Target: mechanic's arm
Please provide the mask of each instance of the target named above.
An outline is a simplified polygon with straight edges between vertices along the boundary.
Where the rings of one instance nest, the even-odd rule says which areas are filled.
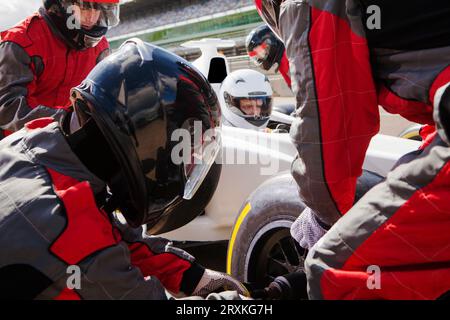
[[[301,196],[307,206],[311,208],[322,223],[331,226],[353,206],[357,179],[362,173],[362,167],[367,149],[372,137],[379,131],[379,112],[375,85],[372,75],[369,50],[365,36],[359,9],[349,7],[349,1],[304,1],[286,0],[277,9],[269,10],[275,18],[266,20],[274,22],[274,29],[278,30],[285,44],[288,57],[290,62],[293,86],[297,102],[296,118],[291,129],[291,137],[298,151],[298,156],[292,166],[293,175],[299,185]]]
[[[32,60],[23,48],[12,42],[4,42],[0,44],[0,129],[14,132],[19,130],[28,122],[35,119],[45,117],[52,117],[59,121],[66,113],[65,107],[57,108],[51,108],[41,105],[30,105],[28,99],[33,93],[29,91],[30,86],[38,77],[36,66],[32,67]]]
[[[102,250],[82,261],[79,265],[82,273],[80,287],[76,292],[82,299],[87,300],[163,300],[167,299],[165,288],[156,277],[144,277],[139,268],[132,265],[130,254],[127,244],[122,241],[116,245]],[[42,297],[46,300],[46,295]]]
[[[139,268],[144,276],[154,276],[158,278],[167,290],[177,295],[180,294],[206,297],[212,292],[226,290],[235,290],[240,294],[248,296],[248,291],[242,284],[228,275],[223,273],[207,269],[196,263],[194,258],[186,252],[178,248],[173,247],[169,240],[157,237],[151,237],[143,234],[143,228],[132,229],[126,223],[122,223],[117,220],[116,225],[121,232],[124,241],[126,241],[130,250],[131,259],[131,263],[135,266]]]

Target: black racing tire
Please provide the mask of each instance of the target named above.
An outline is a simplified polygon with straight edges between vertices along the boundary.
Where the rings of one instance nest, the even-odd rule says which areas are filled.
[[[267,286],[275,277],[303,269],[306,251],[298,246],[296,242],[290,235],[290,227],[306,206],[301,202],[297,185],[291,174],[284,174],[269,180],[256,189],[243,205],[235,222],[228,249],[227,262],[227,272],[243,282],[250,283],[254,286],[261,288]]]

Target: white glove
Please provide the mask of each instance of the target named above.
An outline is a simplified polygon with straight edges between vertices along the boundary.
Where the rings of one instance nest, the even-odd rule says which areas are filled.
[[[245,296],[251,296],[245,286],[235,279],[229,275],[224,273],[219,272],[208,269],[206,269],[204,274],[197,286],[191,295],[196,296],[206,297],[210,294],[219,291],[237,291],[238,294]]]
[[[307,207],[300,215],[297,219],[292,225],[290,231],[292,236],[299,244],[302,248],[310,250],[328,231],[321,227],[317,221],[314,213],[311,209]]]

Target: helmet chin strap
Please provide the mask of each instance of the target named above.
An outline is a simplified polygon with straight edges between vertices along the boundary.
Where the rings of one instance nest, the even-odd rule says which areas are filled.
[[[106,35],[108,28],[104,27],[95,26],[90,30],[81,29],[79,33],[80,41],[82,42],[82,46],[86,48],[91,48],[97,46],[97,45],[101,40],[104,35]]]
[[[84,35],[83,38],[83,46],[86,48],[92,48],[96,46],[101,40],[101,38],[97,38],[86,35]]]

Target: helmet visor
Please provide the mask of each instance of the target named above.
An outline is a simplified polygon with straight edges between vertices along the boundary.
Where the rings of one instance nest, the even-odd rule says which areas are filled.
[[[269,56],[270,51],[270,47],[268,43],[267,42],[263,42],[263,43],[257,46],[251,51],[248,54],[250,58],[255,64],[259,65],[265,61]]]
[[[246,119],[264,119],[270,117],[272,111],[273,105],[272,98],[268,96],[260,96],[238,97],[234,97],[228,94],[227,94],[225,99],[227,106],[231,111],[240,116]]]
[[[95,27],[104,27],[109,28],[118,25],[120,21],[119,15],[120,13],[119,4],[112,0],[97,1],[87,0],[63,0],[62,3],[63,8],[69,16],[74,17],[75,23],[78,27],[87,30],[93,29]]]
[[[199,189],[216,159],[221,148],[221,132],[220,127],[211,128],[205,131],[204,132],[202,122],[194,119],[189,119],[182,127],[189,132],[190,140],[189,138],[190,147],[183,150],[190,150],[190,154],[183,154],[183,161],[184,173],[186,181],[185,185],[183,198],[187,200],[191,200]]]

